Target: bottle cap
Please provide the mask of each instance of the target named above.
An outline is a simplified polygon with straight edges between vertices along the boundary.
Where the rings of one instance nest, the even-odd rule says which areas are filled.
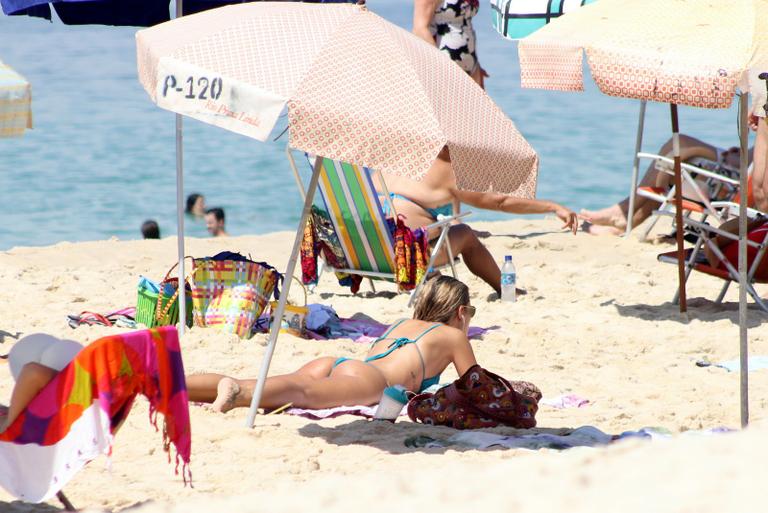
[[[510,261],[512,261],[512,255],[506,255],[505,258],[505,262]]]

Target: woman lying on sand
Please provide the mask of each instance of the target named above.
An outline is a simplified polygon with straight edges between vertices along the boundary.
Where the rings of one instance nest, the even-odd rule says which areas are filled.
[[[413,319],[404,319],[391,326],[384,334],[373,343],[364,361],[343,357],[322,357],[309,362],[293,373],[267,378],[260,406],[272,410],[291,402],[295,407],[316,409],[350,405],[370,405],[378,403],[385,388],[399,384],[409,390],[420,391],[437,382],[444,369],[452,363],[459,376],[477,362],[467,335],[470,320],[476,311],[471,305],[467,286],[454,278],[442,276],[429,280],[416,302]],[[190,401],[212,403],[215,410],[225,412],[233,408],[249,406],[256,383],[255,379],[238,379],[217,374],[200,374],[186,377]]]
[[[583,225],[584,231],[594,235],[622,235],[626,229],[629,204],[628,197],[611,206],[597,211],[584,210],[580,211],[580,217],[586,221]],[[726,149],[718,148],[688,135],[680,134],[680,154],[683,162],[696,157],[700,157],[724,164],[737,170],[740,165],[740,150],[737,146]],[[667,173],[657,170],[655,162],[650,164],[639,185],[641,187],[658,187],[666,190],[672,187],[674,177]],[[637,195],[635,199],[635,208],[633,218],[633,227],[637,227],[653,213],[661,204],[649,198]],[[656,154],[670,156],[672,152],[672,141],[670,138]],[[688,184],[683,184],[683,196],[696,199],[696,194]],[[751,163],[753,153],[751,149],[748,156]]]
[[[481,192],[463,191],[458,189],[452,168],[448,148],[444,147],[422,181],[417,181],[385,173],[386,185],[397,213],[404,215],[406,225],[413,229],[435,223],[439,214],[452,215],[461,203],[484,209],[514,214],[531,214],[554,213],[564,222],[564,227],[576,233],[578,227],[576,214],[569,209],[552,201],[532,199],[524,199],[493,192]],[[462,256],[465,263],[471,272],[490,285],[496,292],[500,293],[500,270],[493,257],[479,239],[476,232],[464,224],[457,224],[450,228],[448,236],[453,254]],[[442,252],[436,258],[436,266],[448,263],[446,254]],[[376,187],[381,191],[383,187],[377,183]]]

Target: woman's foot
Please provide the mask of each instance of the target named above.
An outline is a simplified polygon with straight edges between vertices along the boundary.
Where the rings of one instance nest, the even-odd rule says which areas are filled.
[[[596,211],[592,211],[584,209],[581,210],[579,216],[586,221],[593,225],[610,226],[620,229],[625,229],[627,222],[625,215],[620,206],[617,204],[610,207]]]
[[[234,379],[226,377],[220,380],[217,387],[217,397],[210,407],[215,411],[222,413],[225,413],[232,409],[236,406],[237,399],[241,391],[239,384]]]
[[[621,236],[625,231],[613,226],[604,226],[593,224],[589,222],[583,222],[581,227],[583,231],[592,235],[598,236],[602,235]]]

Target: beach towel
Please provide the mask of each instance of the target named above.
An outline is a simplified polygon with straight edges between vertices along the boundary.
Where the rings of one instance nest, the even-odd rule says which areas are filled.
[[[183,365],[175,326],[157,328],[101,338],[83,349],[30,403],[24,411],[0,436],[0,486],[16,497],[27,502],[42,502],[56,494],[89,461],[101,454],[110,454],[115,431],[127,416],[136,397],[141,394],[150,402],[150,422],[157,428],[157,413],[163,414],[163,448],[170,453],[170,443],[176,447],[175,466],[178,474],[180,464],[184,482],[188,479],[191,448],[191,435]]]

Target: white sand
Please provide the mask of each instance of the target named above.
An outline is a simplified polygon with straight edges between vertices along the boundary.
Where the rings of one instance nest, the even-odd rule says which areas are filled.
[[[606,448],[564,451],[408,449],[402,443],[410,435],[449,436],[452,431],[402,421],[393,425],[347,416],[319,422],[288,416],[260,417],[254,430],[244,429],[245,409],[220,415],[192,405],[193,441],[192,468],[195,488],[184,487],[161,451],[160,436],[148,423],[146,402],[140,399],[117,438],[110,472],[103,457],[91,463],[64,490],[76,506],[117,510],[148,502],[140,511],[382,511],[427,509],[463,511],[494,507],[509,511],[766,511],[765,499],[758,496],[768,475],[768,369],[749,374],[753,428],[743,433],[657,442],[625,441]],[[739,425],[739,375],[716,367],[700,368],[693,363],[704,356],[714,363],[738,357],[737,286],[730,291],[722,308],[713,303],[721,282],[696,274],[689,282],[690,321],[684,322],[670,301],[675,289],[676,268],[656,262],[656,254],[673,247],[559,232],[557,220],[474,224],[496,235],[484,240],[499,261],[506,252],[514,255],[521,286],[529,291],[513,305],[488,300],[492,291],[460,266],[460,278],[469,284],[478,312],[473,324],[501,327],[473,343],[480,364],[509,378],[533,381],[548,397],[570,392],[591,399],[588,407],[560,410],[542,406],[537,417],[540,428],[563,428],[593,425],[610,434],[656,425],[674,432]],[[176,239],[157,241],[63,243],[47,248],[19,248],[0,254],[0,351],[7,352],[15,340],[8,335],[41,331],[87,343],[114,331],[101,327],[68,328],[65,316],[85,310],[104,312],[135,304],[135,286],[140,273],[159,280],[175,260]],[[245,341],[211,330],[193,329],[182,342],[187,371],[206,370],[238,375],[256,375],[263,351],[264,336]],[[407,297],[382,284],[377,295],[352,296],[326,275],[310,301],[330,304],[344,317],[359,311],[386,323],[408,314]],[[284,268],[292,237],[286,232],[266,236],[187,241],[188,253],[200,257],[229,248]],[[348,341],[311,341],[281,335],[271,372],[287,372],[320,355],[362,355],[367,347]],[[768,331],[759,310],[751,309],[750,349],[753,355],[768,355]],[[0,511],[50,511],[50,505],[23,505],[0,490]],[[0,367],[0,398],[8,398],[13,384],[7,368]],[[514,430],[499,428],[490,431],[507,434]],[[456,378],[451,368],[442,379]]]

